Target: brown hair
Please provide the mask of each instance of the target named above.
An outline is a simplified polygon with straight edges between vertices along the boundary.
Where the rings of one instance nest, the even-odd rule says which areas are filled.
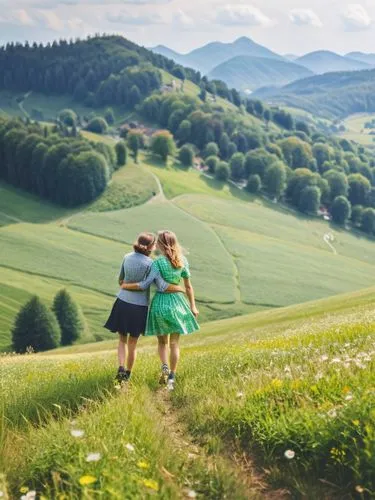
[[[142,233],[140,234],[139,234],[136,242],[134,243],[133,248],[136,253],[139,253],[148,256],[152,253],[152,248],[155,243],[156,238],[154,234],[150,233]]]
[[[182,251],[176,236],[173,232],[165,230],[166,231],[160,231],[158,234],[157,246],[168,259],[174,268],[182,268],[184,265]]]

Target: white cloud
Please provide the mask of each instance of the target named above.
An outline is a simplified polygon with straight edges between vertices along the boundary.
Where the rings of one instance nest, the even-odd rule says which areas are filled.
[[[34,20],[25,9],[16,9],[4,14],[0,15],[0,23],[5,24],[10,24],[20,26],[34,26],[35,22]]]
[[[372,20],[370,16],[364,7],[360,4],[349,4],[346,9],[342,16],[346,30],[351,31],[359,31],[367,29],[372,25]]]
[[[49,10],[47,11],[38,11],[37,16],[39,23],[48,29],[53,31],[60,32],[64,31],[66,24],[62,19],[55,14],[55,12]]]
[[[319,17],[313,10],[309,9],[292,9],[289,13],[289,18],[292,23],[300,26],[304,26],[308,25],[316,27],[322,27],[323,24]]]
[[[173,15],[173,19],[172,20],[173,24],[176,24],[181,25],[187,27],[194,26],[194,20],[182,10],[178,9]]]
[[[155,13],[135,14],[128,11],[124,11],[107,13],[106,18],[109,22],[116,24],[141,25],[164,24],[164,21],[159,14]]]
[[[272,24],[272,20],[268,17],[259,9],[251,5],[241,4],[228,4],[217,11],[216,21],[220,24],[230,26],[236,25],[249,26],[268,26]]]

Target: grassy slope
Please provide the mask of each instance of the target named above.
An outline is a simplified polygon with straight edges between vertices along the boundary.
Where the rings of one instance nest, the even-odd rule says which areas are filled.
[[[351,115],[344,120],[343,124],[346,128],[346,130],[340,134],[343,138],[354,141],[365,146],[375,146],[375,135],[370,135],[371,129],[365,129],[364,126],[366,122],[370,121],[375,117],[375,113],[361,113],[357,114]]]
[[[259,464],[269,471],[267,480],[275,488],[288,486],[294,497],[319,498],[330,497],[334,493],[341,498],[348,494],[354,497],[354,486],[372,489],[373,468],[371,461],[371,388],[373,384],[374,324],[375,288],[351,294],[205,325],[200,333],[184,339],[184,349],[177,389],[171,400],[172,408],[157,396],[155,380],[158,365],[155,356],[153,342],[147,341],[138,360],[131,392],[125,397],[104,396],[97,387],[109,388],[114,358],[114,344],[103,343],[71,347],[40,355],[4,359],[1,368],[4,382],[0,390],[5,412],[19,429],[14,431],[4,440],[3,466],[12,492],[24,485],[47,492],[52,470],[64,475],[65,483],[58,481],[56,487],[77,493],[86,491],[79,486],[79,478],[88,474],[94,477],[101,490],[121,496],[124,486],[139,494],[136,484],[142,484],[142,478],[153,478],[166,499],[170,495],[165,488],[175,486],[174,497],[188,484],[205,498],[224,498],[224,490],[228,491],[228,478],[222,468],[216,469],[215,481],[198,478],[206,464],[200,463],[193,476],[188,461],[176,472],[166,453],[158,454],[157,449],[170,446],[171,432],[167,415],[174,414],[174,423],[179,426],[182,442],[188,440],[182,421],[188,424],[190,431],[202,448],[215,456],[225,455],[229,443],[246,452],[254,453]],[[26,428],[21,413],[33,421],[37,418],[36,407],[46,420],[45,428]],[[75,411],[82,394],[88,399],[72,425],[68,407]],[[102,460],[89,465],[83,460],[88,452],[101,452]],[[86,431],[83,440],[73,439],[68,435],[72,426]],[[125,415],[127,424],[119,437],[117,415]],[[296,452],[295,458],[289,462],[282,456],[288,448]],[[135,462],[124,446],[127,442],[135,445]],[[140,459],[150,465],[143,471],[135,466]],[[116,478],[120,470],[128,472],[120,485]],[[89,486],[85,494],[94,494],[96,486]],[[243,498],[234,483],[235,498]],[[189,444],[185,453],[197,453]],[[165,469],[177,478],[159,472]],[[190,475],[190,482],[186,483],[186,474]],[[104,404],[92,402],[104,399]]]
[[[215,181],[194,171],[187,171],[178,167],[165,167],[151,157],[143,157],[141,166],[132,163],[117,172],[107,190],[98,201],[79,212],[58,209],[4,185],[0,210],[2,227],[0,235],[2,243],[0,249],[2,266],[34,276],[41,294],[48,299],[48,293],[41,290],[44,278],[52,280],[58,286],[81,287],[88,293],[82,308],[88,313],[93,335],[109,339],[109,335],[100,327],[109,308],[109,303],[116,289],[116,277],[120,260],[132,243],[137,232],[147,229],[156,230],[167,227],[175,230],[188,250],[203,320],[211,320],[312,299],[369,286],[372,282],[375,246],[365,238],[331,228],[321,221],[304,218],[264,200],[254,198],[233,186]],[[18,304],[5,308],[1,344],[4,349],[9,342],[9,326],[12,322],[19,304],[27,297],[20,291]],[[119,210],[145,201],[157,190],[155,175],[159,178],[169,202],[164,201],[160,196],[149,205]],[[335,256],[322,239],[328,230],[335,235],[334,243],[339,255]],[[88,303],[91,291],[107,296],[101,308],[94,299],[91,311]],[[2,296],[18,294],[6,288]],[[12,286],[12,282],[0,280],[5,286]],[[17,218],[34,224],[17,223]],[[34,225],[41,222],[36,232]]]

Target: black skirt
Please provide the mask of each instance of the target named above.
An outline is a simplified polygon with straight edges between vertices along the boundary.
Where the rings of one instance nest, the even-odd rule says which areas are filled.
[[[138,338],[138,337],[145,332],[148,312],[148,306],[143,306],[131,304],[121,300],[117,299],[114,304],[110,315],[104,327],[114,333],[119,333],[126,336],[128,334],[132,337]]]

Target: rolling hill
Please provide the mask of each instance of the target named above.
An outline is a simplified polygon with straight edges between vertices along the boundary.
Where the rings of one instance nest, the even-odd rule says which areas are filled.
[[[361,61],[345,56],[341,56],[333,52],[327,51],[314,51],[296,59],[295,63],[305,67],[316,74],[321,74],[329,72],[350,71],[355,71],[365,69],[370,69],[371,65]]]
[[[278,104],[282,103],[294,107],[299,107],[314,114],[329,118],[342,118],[354,113],[363,113],[375,111],[375,101],[374,97],[375,89],[375,70],[365,70],[363,71],[337,72],[318,75],[297,81],[278,89],[273,88],[261,89],[256,92],[256,96]]]
[[[215,67],[208,75],[210,79],[216,79],[224,81],[228,86],[242,90],[253,90],[263,86],[272,85],[284,85],[293,81],[310,76],[314,73],[300,65],[288,61],[266,58],[247,56],[237,56]]]
[[[375,54],[373,53],[353,52],[349,52],[345,57],[359,61],[363,62],[372,66],[375,66]]]
[[[5,185],[1,185],[0,272],[0,349],[9,347],[11,325],[19,308],[33,293],[37,293],[49,304],[58,288],[67,287],[81,305],[88,319],[91,333],[82,342],[112,337],[101,328],[117,289],[116,280],[119,263],[140,230],[156,230],[166,226],[177,232],[189,254],[202,321],[237,315],[264,309],[269,309],[359,289],[371,285],[375,269],[375,246],[371,241],[344,231],[331,229],[338,255],[334,255],[323,239],[328,229],[323,221],[306,218],[262,200],[255,199],[231,185],[224,185],[195,171],[187,171],[178,167],[162,167],[150,157],[144,157],[141,166],[130,164],[117,172],[107,190],[95,203],[78,211],[63,209],[51,210],[51,205]],[[142,185],[145,193],[136,195],[134,208],[112,209],[121,206],[118,197],[128,198],[133,190],[137,191]],[[159,178],[167,199],[160,196],[150,204],[143,204],[152,194],[154,176]],[[112,196],[116,196],[116,204],[111,205]]]
[[[237,56],[248,56],[265,58],[274,60],[283,60],[283,57],[270,50],[247,37],[242,37],[231,43],[213,42],[192,51],[184,55],[176,53],[164,47],[156,47],[151,50],[176,60],[179,63],[198,70],[204,74],[210,73],[216,66]]]

